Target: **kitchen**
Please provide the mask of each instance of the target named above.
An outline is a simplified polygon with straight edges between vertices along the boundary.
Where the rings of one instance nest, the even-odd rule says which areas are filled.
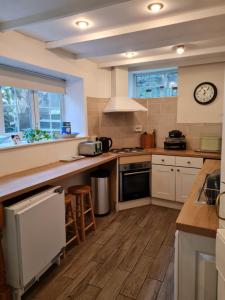
[[[214,171],[220,168],[220,157],[223,161],[224,137],[223,116],[225,59],[223,33],[225,9],[223,1],[166,1],[139,1],[133,0],[99,1],[47,0],[37,7],[32,0],[28,6],[10,1],[2,4],[4,8],[0,14],[0,84],[1,88],[0,115],[0,190],[1,231],[3,235],[0,259],[0,299],[81,299],[224,299],[224,229],[223,221],[219,220],[224,210],[223,195],[217,199],[220,209],[216,211],[217,206],[204,203],[214,201],[219,192],[213,190],[213,200],[209,194],[209,184],[218,184]],[[16,238],[7,238],[8,223],[10,212],[21,207],[35,193],[43,193],[55,203],[41,212],[36,211],[29,220],[29,225],[21,222],[26,249],[16,252]],[[104,201],[105,216],[90,216],[88,229],[82,228],[82,200],[77,195],[84,193],[87,201],[91,186],[93,200],[96,196],[92,183],[93,172],[104,169],[105,174],[94,180],[108,182],[104,187],[106,196],[96,195]],[[65,250],[65,210],[71,204],[64,199],[64,192],[72,194],[72,203],[77,199],[77,206],[72,205],[71,219],[78,206],[77,221],[75,213],[74,227],[78,226],[80,235],[75,232],[74,241]],[[80,157],[92,154],[97,144],[103,146],[105,153],[95,156]],[[35,252],[35,233],[41,242],[36,247],[42,255]],[[223,192],[224,172],[222,162],[221,179],[221,192]],[[51,198],[46,187],[58,195],[55,199]],[[93,204],[91,200],[87,206],[88,213],[93,211]],[[113,140],[101,139],[99,144],[95,142],[96,138],[107,137]],[[79,192],[71,187],[85,185]],[[15,262],[23,250],[21,260]],[[36,253],[36,261],[29,258]],[[47,255],[47,263],[40,267]],[[18,275],[14,268],[18,262]],[[26,277],[26,270],[33,276]],[[11,242],[15,246],[10,253]]]

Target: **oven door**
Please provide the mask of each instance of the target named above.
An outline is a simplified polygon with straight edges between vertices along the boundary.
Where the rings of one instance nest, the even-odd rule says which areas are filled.
[[[120,174],[120,202],[132,200],[148,197],[150,196],[150,170],[149,168],[147,169],[138,170],[132,171],[121,171]]]

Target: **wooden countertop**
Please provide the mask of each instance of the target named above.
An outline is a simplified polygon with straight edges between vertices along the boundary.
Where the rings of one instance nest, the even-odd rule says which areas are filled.
[[[216,213],[215,206],[210,206],[206,204],[196,204],[195,202],[198,196],[199,191],[203,184],[205,179],[206,174],[213,172],[215,170],[220,168],[220,161],[216,160],[206,160],[194,183],[192,190],[180,213],[176,222],[177,229],[183,231],[206,236],[216,238],[216,232],[219,226],[219,222]]]
[[[152,148],[150,149],[145,149],[146,152],[157,155],[163,155],[176,156],[193,157],[197,157],[213,159],[220,159],[221,157],[221,153],[205,152],[200,152],[192,150],[171,150],[160,148]]]
[[[220,159],[221,157],[221,153],[207,152],[200,152],[192,150],[170,150],[162,148],[148,148],[141,152],[125,153],[121,153],[117,154],[119,158],[120,157],[127,156],[144,155],[148,154],[153,155],[151,154],[159,155],[174,156],[193,157],[198,157],[206,159],[206,158],[211,159]]]
[[[128,156],[150,154],[172,155],[181,156],[188,156],[208,158],[220,159],[220,154],[196,152],[191,150],[167,150],[160,148],[152,148],[150,149],[146,149],[142,152],[134,153],[123,154],[105,153],[99,156],[86,158],[82,159],[78,161],[65,163],[61,162],[56,162],[51,164],[36,168],[31,169],[6,176],[0,178],[0,203],[13,197],[17,196],[35,189],[52,183],[56,181],[72,175],[80,173],[97,166],[108,162],[122,156]]]
[[[58,162],[47,165],[40,167],[31,169],[13,174],[8,176],[0,177],[0,203],[6,200],[30,191],[35,189],[52,183],[56,181],[82,172],[95,167],[113,160],[118,158],[118,156],[112,153],[105,153],[101,155],[94,157],[89,157],[73,162]]]

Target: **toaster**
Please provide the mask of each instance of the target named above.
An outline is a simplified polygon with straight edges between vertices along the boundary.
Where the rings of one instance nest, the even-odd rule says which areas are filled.
[[[86,142],[81,142],[78,147],[79,155],[90,156],[96,156],[102,154],[102,142],[100,141],[84,141]]]

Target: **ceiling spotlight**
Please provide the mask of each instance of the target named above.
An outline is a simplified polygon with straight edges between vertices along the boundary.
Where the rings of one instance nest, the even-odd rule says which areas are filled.
[[[131,51],[124,53],[124,56],[128,57],[126,58],[131,58],[137,55],[137,52]]]
[[[148,10],[149,10],[153,13],[157,13],[163,8],[163,4],[159,2],[155,2],[157,3],[152,3],[149,5],[148,6]]]
[[[177,54],[183,54],[185,50],[184,45],[180,45],[176,47],[176,50]]]
[[[76,22],[76,26],[77,26],[81,29],[87,29],[85,28],[89,27],[89,25],[90,25],[88,21],[82,20]]]

